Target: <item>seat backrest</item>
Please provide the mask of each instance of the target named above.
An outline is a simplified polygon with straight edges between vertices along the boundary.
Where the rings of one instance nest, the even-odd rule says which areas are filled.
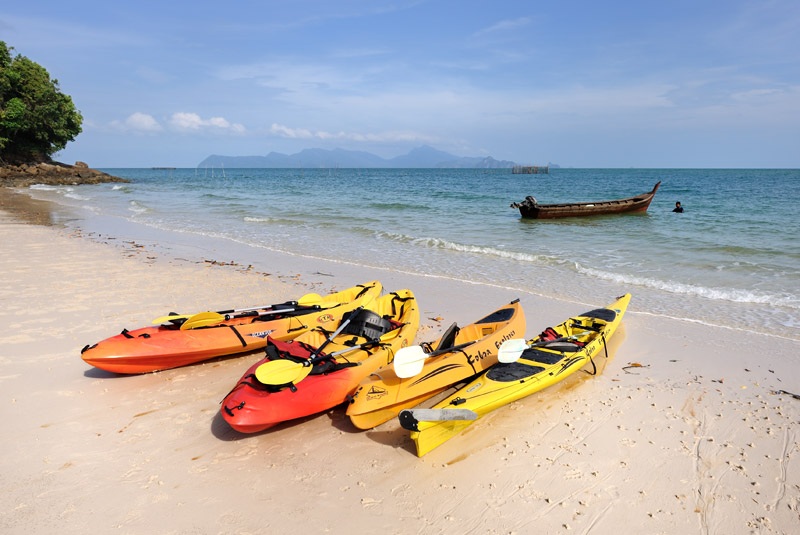
[[[440,341],[436,349],[437,350],[447,349],[453,347],[455,342],[456,337],[460,329],[455,322],[445,331],[445,332],[440,339]]]
[[[394,328],[394,324],[389,320],[370,310],[362,309],[350,319],[350,321],[341,332],[344,334],[348,334],[365,338],[369,340],[373,340],[379,338]],[[349,318],[346,314],[343,320]]]

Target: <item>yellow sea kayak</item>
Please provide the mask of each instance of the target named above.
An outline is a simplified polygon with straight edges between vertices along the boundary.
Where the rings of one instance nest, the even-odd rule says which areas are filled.
[[[572,318],[553,328],[549,328],[538,337],[526,343],[519,344],[518,360],[511,362],[503,362],[502,348],[499,362],[454,394],[436,405],[431,409],[405,409],[399,415],[401,425],[410,432],[420,457],[459,433],[475,421],[493,410],[541,390],[564,379],[587,364],[600,354],[620,323],[630,300],[630,294],[626,294],[606,308],[596,309]]]

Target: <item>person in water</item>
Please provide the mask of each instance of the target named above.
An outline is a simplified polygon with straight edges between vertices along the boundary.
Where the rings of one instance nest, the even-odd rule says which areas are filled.
[[[673,212],[679,213],[683,213],[684,211],[683,207],[682,207],[680,201],[676,202],[676,206],[673,210]]]

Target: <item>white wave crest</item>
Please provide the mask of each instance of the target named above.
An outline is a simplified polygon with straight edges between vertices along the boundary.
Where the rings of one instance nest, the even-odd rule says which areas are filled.
[[[29,189],[35,190],[46,191],[58,191],[59,189],[58,187],[50,185],[42,184],[33,184],[29,186]]]
[[[427,237],[425,238],[415,238],[404,234],[382,233],[378,234],[393,240],[433,249],[441,249],[486,256],[523,262],[527,262],[541,264],[553,264],[561,262],[556,258],[546,255],[540,255],[503,250],[498,248],[465,244],[450,241],[438,238]]]
[[[614,273],[581,266],[576,264],[577,271],[590,276],[622,285],[631,284],[675,294],[689,295],[714,300],[742,303],[768,304],[790,308],[800,309],[800,302],[797,297],[787,295],[760,293],[746,290],[727,288],[712,288],[679,282],[669,281],[620,273]]]
[[[134,200],[131,200],[129,204],[129,210],[134,213],[138,215],[139,214],[147,213],[150,209]]]

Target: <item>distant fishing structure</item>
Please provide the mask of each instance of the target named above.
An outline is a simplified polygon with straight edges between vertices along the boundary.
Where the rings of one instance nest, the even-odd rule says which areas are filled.
[[[514,166],[512,169],[512,174],[549,174],[549,165],[545,166]]]
[[[173,171],[177,168],[175,167],[153,167],[150,169],[155,170],[166,170],[170,171],[170,178],[174,177],[173,176]]]

